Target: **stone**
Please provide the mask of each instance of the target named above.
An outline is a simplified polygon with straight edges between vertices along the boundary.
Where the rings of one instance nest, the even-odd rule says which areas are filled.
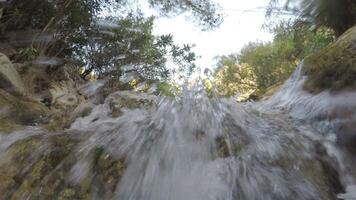
[[[148,109],[150,108],[154,108],[156,104],[155,102],[156,98],[155,96],[146,94],[144,93],[128,91],[121,91],[114,93],[107,97],[106,101],[109,105],[112,112],[112,114],[115,118],[121,114],[121,109],[124,108],[129,109],[144,108]]]
[[[83,155],[79,154],[76,148],[81,141],[86,138],[85,135],[62,134],[60,135],[53,135],[45,136],[41,135],[29,137],[15,142],[6,151],[8,159],[0,163],[0,199],[17,199],[40,200],[47,200],[58,199],[65,200],[80,199],[87,200],[100,196],[100,199],[113,199],[118,184],[126,168],[125,158],[116,158],[107,151],[105,147],[94,147],[84,159],[88,162],[90,175],[86,177],[78,182],[71,180],[72,173],[71,169],[82,159]]]
[[[312,93],[318,93],[324,90],[329,89],[333,91],[338,91],[345,90],[356,89],[356,25],[347,31],[334,42],[323,49],[319,52],[311,55],[305,58],[304,63],[303,74],[308,76],[304,84],[304,89]]]
[[[24,94],[25,90],[24,84],[20,76],[16,70],[11,62],[4,54],[0,53],[0,88],[1,88],[8,92],[12,94],[20,95]]]
[[[62,81],[58,83],[57,82],[51,83],[50,90],[49,88],[52,99],[52,104],[57,108],[73,108],[73,109],[82,102],[84,101],[84,97],[79,94],[75,86],[75,83],[71,81]]]
[[[338,124],[336,130],[337,140],[337,144],[342,147],[347,148],[345,149],[349,151],[353,154],[356,154],[356,120],[349,120],[349,121]]]
[[[44,123],[48,120],[51,114],[50,110],[43,104],[33,100],[14,96],[4,90],[0,89],[0,132],[11,132],[14,128],[18,128],[19,126],[36,125]]]

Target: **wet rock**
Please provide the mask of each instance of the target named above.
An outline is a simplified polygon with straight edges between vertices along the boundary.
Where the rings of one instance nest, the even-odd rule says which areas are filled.
[[[340,146],[345,148],[353,154],[356,154],[356,120],[351,120],[346,122],[340,123],[338,124],[336,130],[337,140],[337,144]]]
[[[305,67],[303,69],[303,73],[308,76],[304,84],[304,89],[310,92],[318,93],[326,89],[330,89],[336,91],[354,89],[356,88],[356,56],[356,25],[347,31],[335,41],[335,42],[323,49],[319,52],[309,56],[304,60]]]
[[[14,199],[45,200],[60,199],[64,200],[81,199],[93,199],[97,198],[104,199],[112,199],[122,175],[126,167],[125,160],[116,158],[106,151],[105,147],[97,147],[91,150],[89,154],[85,157],[89,164],[89,172],[84,179],[73,181],[73,175],[71,170],[84,156],[77,151],[78,144],[85,139],[84,135],[80,135],[58,134],[60,135],[35,136],[15,142],[6,151],[8,159],[0,163],[0,177],[2,181],[0,183],[0,199]]]
[[[338,199],[352,200],[356,199],[356,185],[349,185],[348,187],[347,185],[346,193],[340,194],[338,195]]]
[[[231,156],[231,154],[227,143],[225,138],[220,136],[216,138],[216,143],[217,147],[218,157],[225,158]]]
[[[44,123],[47,123],[51,115],[50,110],[44,105],[36,101],[29,99],[24,98],[16,97],[10,94],[5,91],[0,89],[0,110],[1,108],[0,117],[0,130],[2,129],[8,132],[12,130],[11,126],[15,127],[19,125],[21,126],[28,125],[36,125]]]
[[[135,92],[129,91],[120,91],[115,93],[114,93],[107,97],[106,101],[109,105],[111,110],[114,117],[118,116],[122,113],[122,109],[125,108],[130,109],[141,108],[152,109],[156,104],[155,99],[156,101],[156,97],[152,95],[148,95],[144,93]]]
[[[79,105],[71,112],[68,120],[66,125],[67,127],[74,122],[77,118],[81,117],[85,117],[89,115],[95,106],[96,105],[90,102],[86,102]]]
[[[40,102],[46,99],[50,100],[49,104],[51,104],[52,100],[52,98],[49,90],[51,81],[52,81],[50,76],[46,72],[44,67],[41,67],[33,65],[27,63],[23,63],[21,67],[20,66],[18,70],[21,76],[22,80],[26,83],[25,87],[29,94]]]
[[[79,94],[75,86],[75,83],[71,81],[61,81],[63,82],[56,83],[56,82],[51,84],[50,92],[53,100],[52,99],[52,103],[56,109],[69,109],[74,108],[82,102],[84,101],[84,97]]]
[[[322,194],[324,199],[328,199],[331,200],[335,199],[338,193],[343,191],[342,185],[341,185],[337,171],[327,163],[322,161],[323,160],[304,160],[301,169],[302,173],[311,184],[314,185],[320,194]]]
[[[0,88],[5,90],[10,93],[16,95],[23,95],[25,91],[25,88],[21,78],[11,62],[10,61],[4,54],[0,53]]]
[[[342,183],[340,177],[339,171],[335,162],[327,155],[327,151],[324,146],[320,143],[316,143],[313,148],[315,152],[313,156],[313,159],[301,160],[302,165],[301,166],[301,171],[306,178],[314,185],[320,194],[322,194],[324,199],[337,199],[337,195],[344,192],[344,188]]]
[[[91,102],[95,104],[99,104],[103,103],[105,99],[104,94],[104,86],[106,82],[101,80],[99,82],[99,80],[97,81],[90,81],[87,83],[80,86],[79,87],[78,89],[80,94],[82,95]]]

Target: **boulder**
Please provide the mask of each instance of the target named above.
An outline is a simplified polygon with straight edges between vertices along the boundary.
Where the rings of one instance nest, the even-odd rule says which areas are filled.
[[[157,100],[156,96],[138,92],[128,91],[119,91],[108,96],[106,100],[105,101],[109,106],[112,112],[112,115],[115,117],[119,116],[122,112],[122,109],[132,109],[141,108],[150,109],[155,107],[156,105],[156,100]]]
[[[78,87],[78,92],[91,102],[94,104],[101,104],[103,103],[105,99],[104,94],[104,87],[106,82],[102,80],[97,80],[95,81],[90,81]]]
[[[57,82],[51,83],[50,89],[50,93],[52,98],[52,104],[56,107],[54,108],[60,109],[71,110],[75,108],[81,103],[84,101],[84,96],[83,96],[79,94],[74,82],[69,80],[67,81],[62,81],[58,83]]]
[[[36,101],[30,99],[26,99],[21,97],[16,97],[5,91],[0,88],[0,132],[10,132],[19,127],[24,126],[31,126],[40,124],[47,123],[51,115],[50,110],[44,105]]]
[[[45,136],[41,134],[16,141],[7,148],[5,154],[7,159],[3,159],[0,163],[0,199],[21,199],[36,200],[40,199],[45,200],[59,199],[63,200],[76,199],[86,200],[99,198],[102,199],[114,199],[117,186],[126,168],[125,158],[118,158],[113,155],[103,146],[97,146],[92,148],[87,154],[78,153],[78,146],[88,135],[66,134],[54,135]],[[87,172],[83,178],[79,178],[73,175],[76,169]]]
[[[1,88],[12,94],[17,94],[15,95],[24,94],[25,90],[25,88],[21,78],[11,62],[4,54],[0,53],[0,88]]]
[[[338,145],[339,145],[346,148],[350,153],[355,154],[356,152],[356,120],[350,120],[337,124],[336,131],[337,137],[337,141]]]

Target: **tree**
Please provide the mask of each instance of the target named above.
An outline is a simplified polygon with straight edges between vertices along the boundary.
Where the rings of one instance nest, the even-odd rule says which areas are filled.
[[[317,28],[324,26],[331,29],[335,32],[336,36],[339,36],[352,26],[356,24],[356,0],[286,0],[284,5],[284,9],[289,10],[293,12],[299,16],[297,21],[302,21],[312,23]],[[280,0],[271,0],[270,4],[269,13],[277,10],[279,4],[281,3]]]
[[[257,94],[262,94],[273,86],[281,84],[289,77],[296,67],[299,62],[309,55],[319,51],[334,40],[332,31],[325,28],[320,28],[316,30],[312,30],[310,24],[306,23],[296,23],[289,21],[284,21],[270,29],[274,34],[274,40],[270,42],[252,42],[242,48],[241,53],[220,57],[215,75],[218,88],[228,96],[236,93],[236,91],[243,93],[248,93],[255,89]]]
[[[154,18],[145,18],[141,16],[136,16],[130,15],[129,17],[122,19],[117,22],[117,27],[105,30],[99,28],[93,32],[86,42],[80,42],[81,46],[74,46],[75,58],[78,62],[82,62],[85,67],[82,77],[84,78],[93,72],[101,77],[119,78],[126,69],[121,69],[129,65],[130,71],[136,71],[141,78],[151,80],[162,79],[166,78],[173,72],[167,68],[167,62],[171,61],[178,66],[178,71],[182,77],[190,75],[195,68],[194,62],[196,58],[195,54],[191,50],[191,45],[185,45],[181,47],[174,44],[172,35],[154,36],[152,32],[153,26]]]
[[[41,29],[52,26],[52,28],[67,28],[71,30],[76,27],[89,26],[98,16],[103,10],[108,10],[105,8],[110,8],[117,9],[123,13],[140,3],[136,0],[132,1],[126,0],[10,0],[12,1],[7,1],[1,5],[2,15],[0,18],[0,26],[2,31],[9,30],[22,30],[28,28],[37,29]],[[168,1],[164,0],[148,0],[150,5],[160,11],[162,15],[168,16],[185,12],[191,13],[192,17],[198,21],[204,28],[211,28],[219,25],[222,21],[222,15],[218,13],[219,11],[219,6],[207,0],[172,0]],[[136,14],[143,12],[138,9]]]
[[[222,15],[219,13],[220,9],[219,5],[215,4],[209,0],[149,0],[150,5],[156,9],[160,10],[163,15],[172,15],[180,14],[187,11],[191,14],[192,18],[204,29],[210,29],[219,25],[222,23],[223,19]]]
[[[256,77],[250,66],[247,64],[238,64],[238,57],[235,55],[228,56],[224,56],[220,57],[217,66],[219,67],[215,70],[214,75],[214,81],[218,90],[220,94],[226,97],[230,97],[235,95],[239,95],[239,100],[243,100],[249,97],[250,94],[254,92],[257,88]]]
[[[93,72],[100,77],[108,76],[117,78],[121,75],[123,66],[131,65],[142,79],[155,79],[166,78],[174,72],[166,66],[168,62],[174,63],[177,67],[181,78],[187,76],[194,70],[196,56],[191,50],[192,46],[188,45],[180,46],[174,44],[172,35],[154,37],[152,31],[154,17],[147,18],[142,15],[140,10],[128,11],[135,6],[129,4],[129,0],[30,0],[12,0],[3,5],[3,14],[0,20],[0,27],[5,36],[10,31],[16,31],[20,32],[29,29],[37,30],[39,37],[50,35],[51,39],[41,46],[33,43],[27,45],[41,56],[66,58],[68,60],[77,62],[79,66],[84,66],[84,72],[80,75],[84,78]],[[204,28],[213,27],[219,24],[216,5],[208,1],[178,1],[174,2],[155,0],[149,0],[150,5],[160,10],[163,15],[178,14],[185,12],[189,12],[200,21]],[[114,8],[122,11],[123,15],[109,15],[104,18],[99,14],[108,8]],[[34,34],[33,38],[38,37]]]

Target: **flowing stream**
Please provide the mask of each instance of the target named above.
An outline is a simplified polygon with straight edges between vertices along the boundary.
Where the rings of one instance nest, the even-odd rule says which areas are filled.
[[[76,141],[68,154],[28,190],[17,195],[23,184],[19,184],[3,193],[2,199],[18,197],[17,199],[40,199],[49,193],[45,193],[52,179],[58,180],[60,186],[53,190],[59,192],[51,198],[56,199],[66,194],[62,188],[71,188],[76,199],[166,200],[281,200],[356,199],[355,164],[354,156],[338,144],[338,126],[355,120],[356,115],[352,113],[344,117],[342,110],[356,109],[356,93],[333,94],[329,92],[324,92],[317,95],[311,95],[301,90],[304,79],[301,75],[302,64],[293,75],[271,99],[261,102],[236,103],[233,99],[209,98],[200,87],[184,93],[175,99],[155,97],[143,94],[134,94],[135,100],[141,105],[136,108],[122,108],[117,116],[112,116],[112,105],[116,98],[127,93],[118,92],[109,96],[104,103],[96,106],[88,117],[79,118],[65,131],[54,135],[69,137]],[[16,142],[32,137],[47,138],[55,133],[48,133],[40,129],[30,128],[7,135],[0,135],[1,167],[7,164],[6,160],[11,159],[11,148]],[[97,167],[93,167],[93,160],[102,158],[93,157],[93,152],[98,152],[108,160],[122,161],[124,165],[123,174],[106,176],[106,173],[116,174],[110,166],[98,173]],[[30,153],[32,161],[38,159],[48,146],[47,140]],[[85,181],[89,182],[88,190],[84,192],[79,189]],[[99,177],[115,177],[113,179]],[[79,193],[88,194],[83,197]]]

